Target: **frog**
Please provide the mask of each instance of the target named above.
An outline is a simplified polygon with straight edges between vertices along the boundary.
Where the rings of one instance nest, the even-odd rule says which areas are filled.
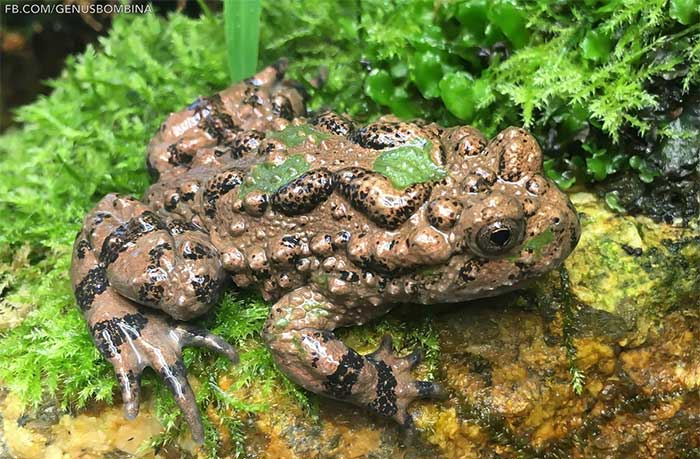
[[[272,306],[260,334],[280,371],[307,391],[350,403],[410,428],[413,422],[408,406],[416,399],[444,399],[446,391],[438,382],[418,380],[412,372],[424,357],[421,348],[400,356],[388,335],[373,353],[362,355],[338,338],[336,330],[377,320],[397,305],[409,304],[418,307],[465,302],[523,288],[534,279],[560,266],[577,245],[581,232],[577,212],[567,197],[543,172],[543,154],[534,136],[521,127],[508,127],[490,140],[471,126],[444,127],[422,120],[406,121],[387,115],[365,124],[331,111],[307,111],[308,94],[304,86],[285,78],[287,61],[280,61],[210,97],[200,97],[182,111],[169,115],[147,147],[146,165],[154,180],[141,199],[112,192],[100,200],[85,218],[74,244],[70,275],[76,300],[97,350],[113,365],[127,419],[134,419],[139,412],[141,375],[150,366],[171,391],[197,444],[204,440],[203,423],[182,357],[183,346],[206,347],[237,363],[239,354],[228,341],[191,321],[208,313],[226,290],[254,289]],[[395,169],[410,171],[401,180]]]

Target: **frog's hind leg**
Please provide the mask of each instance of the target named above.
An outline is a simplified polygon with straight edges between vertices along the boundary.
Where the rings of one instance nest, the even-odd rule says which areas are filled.
[[[97,246],[99,260],[105,268],[107,277],[111,285],[122,295],[141,304],[162,310],[175,319],[188,320],[204,313],[219,299],[226,277],[218,252],[202,229],[192,224],[179,220],[164,220],[142,203],[115,195],[107,195],[101,205],[110,209],[110,223]]]
[[[418,350],[404,357],[397,357],[394,353],[390,338],[385,338],[377,351],[363,356],[347,346],[331,332],[337,327],[350,325],[355,322],[352,317],[352,311],[343,311],[329,302],[324,296],[305,286],[284,296],[273,307],[264,328],[263,335],[279,368],[294,381],[310,391],[367,408],[380,415],[392,418],[404,426],[410,426],[413,420],[407,411],[408,405],[417,398],[433,398],[442,397],[444,392],[438,384],[426,381],[416,381],[410,371],[421,361],[422,353]]]
[[[300,84],[284,79],[287,64],[285,60],[281,60],[251,77],[209,97],[200,97],[183,110],[170,115],[149,144],[147,155],[147,167],[153,176],[182,173],[193,167],[217,167],[224,163],[230,166],[243,156],[257,150],[261,145],[267,130],[279,129],[292,118],[306,114],[306,92]]]
[[[116,260],[131,253],[140,251],[147,258],[153,256],[139,243],[149,241],[159,233],[165,241],[165,231],[160,223],[147,214],[143,204],[131,198],[107,195],[86,218],[84,225],[75,242],[71,270],[72,283],[78,305],[86,320],[91,335],[101,354],[113,365],[121,391],[127,418],[134,418],[138,413],[141,372],[147,367],[152,367],[161,377],[173,394],[191,429],[194,440],[201,443],[203,439],[203,428],[195,398],[186,376],[186,371],[181,358],[182,347],[187,345],[207,347],[224,355],[234,362],[238,361],[236,351],[221,338],[199,328],[175,321],[159,311],[141,306],[140,301],[133,301],[122,294],[124,289],[114,271]],[[131,273],[138,274],[128,264],[119,269],[126,269],[125,278]],[[117,247],[112,239],[116,234],[122,238],[122,246]],[[158,255],[165,249],[162,244],[151,247]],[[165,255],[159,255],[161,264],[166,262]],[[168,243],[178,245],[171,237]],[[111,247],[107,252],[103,250],[105,246]],[[106,259],[104,253],[112,254]]]

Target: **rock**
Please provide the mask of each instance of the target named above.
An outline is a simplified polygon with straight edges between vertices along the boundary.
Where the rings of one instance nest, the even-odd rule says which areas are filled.
[[[628,153],[638,155],[645,159],[658,174],[653,179],[652,183],[645,183],[636,172],[629,171],[598,185],[600,194],[615,193],[621,206],[631,213],[647,215],[658,221],[671,222],[675,220],[688,221],[700,217],[700,127],[700,99],[697,88],[691,88],[685,101],[672,111],[679,114],[672,120],[666,120],[666,114],[661,115],[655,122],[663,121],[661,125],[657,125],[644,140],[639,139],[643,146],[634,146],[635,142],[620,148],[635,150]],[[663,137],[656,134],[663,128],[665,133]],[[680,93],[681,85],[675,88]]]
[[[406,433],[392,423],[374,418],[357,408],[313,396],[309,407],[301,406],[278,381],[266,389],[262,385],[236,386],[235,368],[216,383],[234,399],[265,404],[267,408],[250,414],[210,407],[206,413],[212,425],[221,426],[228,416],[236,417],[246,438],[243,446],[223,427],[217,453],[219,457],[234,457],[237,449],[254,458],[500,458],[545,457],[557,458],[698,457],[700,450],[700,235],[696,224],[683,227],[657,223],[646,217],[618,216],[589,193],[571,196],[582,217],[583,236],[577,249],[566,262],[564,270],[547,275],[528,290],[463,305],[425,309],[405,305],[380,324],[341,331],[345,340],[362,352],[371,352],[386,331],[393,332],[397,346],[408,353],[416,336],[430,335],[428,360],[416,370],[421,377],[441,380],[450,394],[445,402],[417,402],[412,408],[418,430]],[[71,457],[80,447],[96,457],[130,457],[138,451],[136,445],[162,432],[150,400],[144,401],[137,421],[123,421],[120,407],[101,407],[74,416],[46,417],[39,422],[30,416],[22,427],[16,421],[25,413],[13,408],[11,394],[2,405],[7,446],[15,457]],[[205,457],[205,450],[196,448],[184,434],[178,444],[165,449],[143,448],[141,454],[147,457]]]

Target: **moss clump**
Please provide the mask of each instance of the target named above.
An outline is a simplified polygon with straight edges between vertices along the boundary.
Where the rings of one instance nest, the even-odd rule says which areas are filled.
[[[220,18],[189,19],[176,13],[165,20],[152,16],[116,16],[110,36],[100,41],[98,51],[91,46],[80,58],[69,58],[62,77],[52,83],[53,93],[18,111],[17,118],[24,124],[22,130],[4,134],[0,148],[0,262],[1,308],[4,318],[21,309],[26,316],[21,324],[0,334],[0,381],[25,402],[35,406],[46,397],[57,397],[64,409],[84,406],[91,399],[111,401],[116,387],[111,367],[96,351],[74,301],[68,277],[72,242],[86,212],[105,194],[112,191],[140,196],[149,183],[144,165],[145,146],[168,112],[179,110],[196,97],[213,93],[229,84],[225,62],[223,31]],[[206,323],[233,343],[244,346],[239,376],[242,385],[257,379],[256,384],[280,383],[268,352],[249,338],[257,335],[269,307],[249,294],[225,299]],[[234,400],[214,388],[210,381],[229,367],[222,361],[202,363],[204,353],[189,350],[185,356],[194,376],[202,382],[197,393],[201,403],[250,410],[257,408]],[[147,377],[144,384],[155,389],[157,410],[167,431],[161,441],[170,441],[182,428],[172,399],[154,377]],[[207,445],[213,452],[218,433],[208,429]],[[227,425],[240,436],[240,427],[232,417]],[[283,389],[297,392],[290,384],[281,383]]]
[[[328,83],[321,89],[312,90],[314,107],[327,105],[363,118],[384,110],[404,118],[420,117],[446,124],[472,124],[491,135],[510,125],[524,125],[534,133],[548,155],[547,172],[562,188],[599,181],[626,171],[657,188],[667,182],[653,156],[664,139],[678,135],[668,126],[679,114],[685,98],[700,88],[700,27],[697,1],[624,1],[603,0],[573,5],[555,0],[520,1],[492,0],[386,2],[382,0],[345,1],[339,9],[324,2],[281,2],[265,5],[263,19],[273,27],[262,31],[265,55],[289,55],[292,59],[291,71],[297,77],[310,83],[317,78],[319,64],[330,68]],[[629,210],[635,208],[623,199],[620,204]],[[331,37],[320,42],[318,36]]]

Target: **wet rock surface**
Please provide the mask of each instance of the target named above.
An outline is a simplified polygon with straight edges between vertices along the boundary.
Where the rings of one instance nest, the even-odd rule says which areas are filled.
[[[571,197],[581,215],[583,233],[580,244],[560,272],[551,273],[526,291],[454,307],[430,309],[429,325],[438,335],[439,350],[416,370],[419,376],[442,381],[450,397],[442,402],[422,402],[412,405],[416,429],[410,433],[348,405],[314,397],[309,408],[302,407],[282,390],[267,396],[254,386],[238,389],[234,396],[249,401],[266,401],[269,409],[240,417],[247,456],[258,458],[555,458],[700,457],[700,232],[692,222],[684,227],[657,223],[646,217],[621,216],[607,210],[602,202],[590,194],[576,194]],[[137,446],[162,432],[149,401],[144,401],[137,421],[124,421],[119,407],[97,406],[73,416],[46,408],[40,416],[17,409],[11,393],[2,402],[5,449],[14,457],[207,457],[190,442],[186,432],[180,444],[158,449]],[[362,352],[371,352],[383,334],[382,326],[367,326],[344,331],[344,339]],[[406,334],[425,324],[425,310],[407,306],[397,309],[388,320],[396,322]],[[218,451],[219,457],[235,457],[236,438],[224,435]],[[215,426],[222,417],[234,414],[207,410],[207,416]],[[225,376],[216,382],[225,390],[233,383]],[[396,341],[403,352],[411,351],[398,334]]]

